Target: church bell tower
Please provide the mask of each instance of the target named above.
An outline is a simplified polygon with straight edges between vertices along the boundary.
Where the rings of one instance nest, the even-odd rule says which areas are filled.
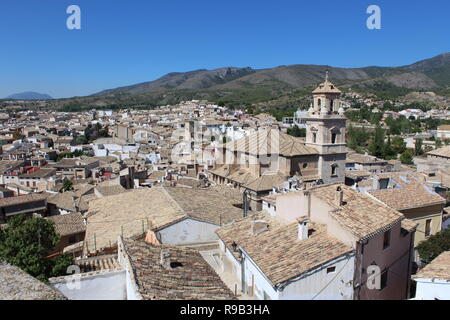
[[[329,81],[329,73],[327,70],[325,78],[325,82],[321,83],[312,93],[313,97],[313,103],[308,112],[308,117],[306,120],[307,131],[306,140],[306,145],[314,148],[318,151],[319,157],[318,170],[319,168],[319,175],[325,184],[340,182],[345,183],[345,166],[347,150],[346,149],[346,120],[343,109],[340,102],[341,92],[334,84]]]

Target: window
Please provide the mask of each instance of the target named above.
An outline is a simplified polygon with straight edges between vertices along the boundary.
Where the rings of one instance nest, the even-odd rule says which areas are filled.
[[[313,133],[313,143],[316,143],[317,139],[317,133]]]
[[[332,273],[334,273],[336,269],[336,267],[334,266],[332,267],[328,267],[327,270],[327,274]]]
[[[308,163],[304,163],[303,166],[304,170],[305,169],[308,167]]]
[[[388,277],[388,270],[390,269],[386,268],[381,274],[380,285],[380,290],[382,290],[387,287]]]
[[[337,174],[337,165],[333,164],[331,167],[331,176],[336,176]]]
[[[390,230],[384,233],[383,245],[383,249],[385,249],[389,247],[390,245]]]
[[[318,106],[321,107],[322,103],[321,99],[318,99]]]
[[[332,133],[331,141],[333,145],[334,144],[335,144],[337,140],[337,134],[336,133]]]
[[[425,230],[425,237],[429,237],[431,234],[431,225],[432,221],[431,219],[427,219],[426,221]]]

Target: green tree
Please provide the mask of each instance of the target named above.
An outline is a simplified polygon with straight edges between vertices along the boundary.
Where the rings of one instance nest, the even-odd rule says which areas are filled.
[[[391,140],[390,136],[388,136],[388,140],[387,142],[384,146],[384,159],[391,160],[391,159],[395,159],[397,158],[397,154],[394,150],[392,146]]]
[[[420,242],[417,248],[421,259],[424,263],[428,264],[440,254],[445,251],[450,250],[450,229],[445,229],[445,230],[429,237],[427,240]]]
[[[63,256],[51,259],[47,258],[60,239],[56,232],[52,221],[42,218],[29,218],[25,215],[19,215],[9,219],[7,227],[0,229],[0,258],[15,266],[20,268],[31,275],[42,281],[46,281],[50,277],[58,276],[66,274],[66,270],[69,265],[73,264],[73,259],[69,256]]]
[[[75,139],[75,143],[76,145],[80,145],[87,144],[89,142],[86,136],[82,135],[80,136],[79,136]]]
[[[370,138],[370,134],[365,128],[359,129],[353,128],[351,125],[348,129],[347,136],[347,143],[348,147],[359,152],[363,152],[367,144],[367,142]]]
[[[407,150],[403,152],[400,157],[400,160],[402,164],[411,165],[413,164],[413,155],[411,151]]]
[[[424,153],[423,148],[423,143],[422,139],[416,139],[415,144],[414,154],[417,156],[422,155]]]
[[[306,129],[304,128],[299,128],[297,125],[292,128],[288,128],[287,133],[292,136],[297,137],[306,137]]]
[[[372,156],[374,156],[382,158],[384,157],[384,152],[385,148],[384,144],[384,130],[378,125],[375,130],[374,138],[373,138],[372,142],[369,146],[369,150]]]
[[[74,189],[73,186],[73,182],[67,178],[64,178],[63,183],[62,189],[61,189],[63,192],[70,191]]]
[[[397,154],[402,154],[406,149],[406,143],[403,138],[399,136],[395,136],[392,140],[392,148],[396,155]]]

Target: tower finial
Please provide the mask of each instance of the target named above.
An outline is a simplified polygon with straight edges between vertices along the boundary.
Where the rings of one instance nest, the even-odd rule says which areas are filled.
[[[328,82],[329,78],[329,70],[327,69],[326,71],[325,82]]]

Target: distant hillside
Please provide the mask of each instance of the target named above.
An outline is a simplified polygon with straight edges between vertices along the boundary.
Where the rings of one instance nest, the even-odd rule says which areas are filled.
[[[9,95],[11,96],[6,97],[6,99],[23,100],[48,100],[53,99],[50,95],[46,94],[43,94],[35,92],[22,92],[24,93],[20,93]]]
[[[247,89],[253,89],[270,86],[274,89],[299,89],[315,85],[322,81],[326,69],[330,70],[333,80],[338,85],[369,81],[383,81],[399,87],[423,90],[450,86],[450,52],[434,58],[418,62],[409,66],[386,68],[388,67],[344,68],[336,68],[329,66],[301,65],[281,66],[276,68],[255,70],[250,68],[238,68],[232,67],[213,70],[200,70],[183,73],[170,73],[154,81],[147,82],[100,92],[96,95],[104,95],[121,93],[138,94],[176,90],[199,90],[208,89],[215,90],[232,89],[236,90]]]
[[[227,68],[223,68],[210,71],[211,70],[199,70],[182,73],[170,73],[154,81],[147,82],[129,86],[103,91],[96,95],[101,95],[119,93],[123,93],[140,94],[155,91],[161,91],[177,89],[179,90],[186,89],[202,89],[209,88],[232,81],[241,77],[254,73],[255,71],[250,68],[236,68],[231,67]]]
[[[397,67],[338,68],[330,66],[304,65],[293,65],[264,69],[229,67],[212,70],[198,70],[187,72],[170,73],[156,80],[102,91],[91,96],[54,100],[50,102],[49,107],[70,111],[85,110],[89,108],[107,108],[111,109],[130,108],[151,108],[157,106],[177,103],[183,100],[202,99],[225,104],[231,107],[251,106],[255,108],[267,110],[282,110],[289,113],[300,107],[305,108],[309,107],[311,90],[323,81],[326,69],[330,71],[332,81],[343,90],[351,89],[375,94],[382,99],[400,99],[414,92],[423,92],[427,91],[442,95],[444,100],[450,97],[450,52],[409,65]],[[430,95],[420,96],[426,100]]]

